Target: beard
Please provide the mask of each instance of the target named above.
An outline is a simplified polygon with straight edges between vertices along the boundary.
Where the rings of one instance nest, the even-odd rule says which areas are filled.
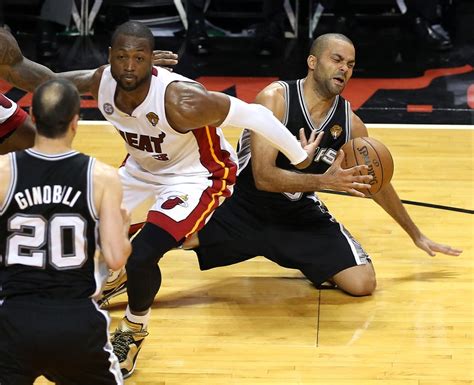
[[[136,90],[138,88],[149,80],[152,75],[151,76],[151,71],[143,77],[139,78],[134,75],[133,74],[134,80],[131,80],[125,79],[125,75],[120,75],[120,76],[111,71],[112,76],[117,83],[117,86],[121,89],[128,92]]]
[[[327,81],[326,82],[326,87],[331,96],[333,97],[342,93],[346,85],[338,86],[334,84],[332,79],[331,79]]]
[[[315,71],[313,75],[314,80],[317,86],[318,93],[329,99],[341,94],[344,89],[346,84],[339,86],[334,84],[333,77],[335,75],[328,76],[321,72]]]
[[[345,85],[339,86],[335,85],[332,78],[328,78],[330,79],[318,79],[320,80],[316,82],[319,86],[319,92],[323,95],[328,98],[332,98],[342,93],[345,87]]]

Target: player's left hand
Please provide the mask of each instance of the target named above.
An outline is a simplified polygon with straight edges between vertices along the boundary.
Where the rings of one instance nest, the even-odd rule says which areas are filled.
[[[157,50],[153,50],[153,65],[164,67],[171,71],[174,70],[169,66],[175,66],[178,62],[178,55],[170,51]]]
[[[416,239],[414,241],[417,246],[431,256],[435,256],[437,251],[447,255],[458,256],[462,253],[462,250],[454,248],[450,246],[437,243],[428,238],[425,235],[422,234]]]
[[[299,140],[302,147],[305,151],[307,153],[307,157],[305,161],[295,166],[299,169],[304,169],[308,167],[312,164],[316,151],[322,139],[324,132],[317,133],[315,129],[307,140],[306,136],[304,132],[304,128],[301,128],[299,132]]]

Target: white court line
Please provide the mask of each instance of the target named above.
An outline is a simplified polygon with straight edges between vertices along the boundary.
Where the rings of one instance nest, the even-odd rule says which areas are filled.
[[[470,130],[474,129],[474,125],[455,125],[433,124],[392,124],[375,123],[371,124],[366,124],[367,128],[399,129],[432,129],[439,130],[443,129],[450,130]],[[112,126],[108,121],[83,120],[78,123],[81,125],[97,125]]]
[[[79,123],[81,125],[97,125],[112,126],[110,122],[103,120],[105,121],[99,120],[101,121],[93,120],[80,120]]]
[[[395,129],[420,129],[425,130],[429,129],[440,130],[470,130],[474,129],[474,125],[456,125],[434,124],[391,124],[375,123],[373,124],[366,124],[368,129],[372,128]]]

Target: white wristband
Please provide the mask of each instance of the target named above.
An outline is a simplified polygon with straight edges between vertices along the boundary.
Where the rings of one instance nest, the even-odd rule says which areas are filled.
[[[306,160],[307,154],[303,149],[298,141],[284,125],[279,120],[275,118],[271,111],[265,107],[257,104],[248,104],[236,98],[229,96],[230,102],[230,108],[227,116],[220,127],[233,126],[249,129],[264,136],[269,142],[286,156],[292,164],[297,164]]]

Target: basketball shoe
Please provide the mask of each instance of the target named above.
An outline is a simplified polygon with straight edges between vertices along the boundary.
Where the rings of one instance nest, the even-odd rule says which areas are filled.
[[[130,322],[125,316],[121,321],[116,331],[112,334],[111,341],[113,348],[113,350],[119,361],[121,371],[123,378],[129,377],[134,371],[138,354],[148,333],[142,324]]]
[[[126,269],[122,268],[117,276],[112,270],[110,273],[106,283],[102,292],[102,297],[97,301],[98,305],[102,308],[108,306],[110,299],[123,293],[126,292],[127,275],[125,270]]]

